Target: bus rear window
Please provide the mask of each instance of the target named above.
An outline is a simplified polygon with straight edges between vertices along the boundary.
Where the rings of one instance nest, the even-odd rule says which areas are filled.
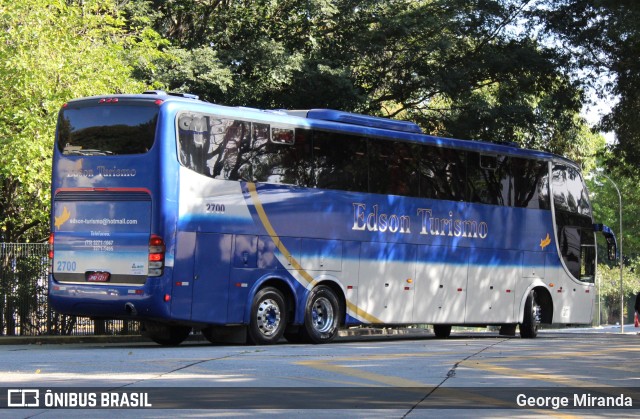
[[[101,105],[95,106],[63,109],[59,116],[57,143],[58,150],[65,155],[108,155],[139,154],[148,152],[153,145],[154,141],[158,110],[157,106],[123,105]]]

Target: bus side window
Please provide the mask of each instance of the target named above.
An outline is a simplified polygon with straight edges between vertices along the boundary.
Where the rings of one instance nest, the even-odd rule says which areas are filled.
[[[180,161],[186,167],[199,173],[205,173],[205,156],[208,150],[210,138],[209,139],[208,118],[201,114],[189,113],[184,113],[179,116],[178,123],[178,133],[180,148]]]
[[[415,149],[415,146],[408,143],[371,140],[369,144],[369,192],[373,193],[399,195],[402,196],[418,196],[419,185],[418,156]]]
[[[321,131],[314,131],[313,144],[313,156],[314,186],[320,188],[343,190],[347,191],[366,192],[368,188],[368,165],[366,140],[361,137],[335,134]]]
[[[552,173],[553,199],[556,210],[570,211],[569,196],[566,183],[567,179],[567,172],[565,166],[555,166]]]
[[[421,146],[420,181],[420,196],[426,198],[459,201],[465,201],[466,169],[466,152],[459,150],[448,149],[432,146]]]
[[[589,200],[587,195],[587,191],[580,174],[577,170],[571,167],[567,167],[567,182],[566,182],[570,205],[572,212],[578,213],[582,215],[590,216],[591,212]]]
[[[265,124],[254,124],[253,152],[252,163],[254,174],[254,181],[261,182],[294,185],[306,187],[311,183],[311,148],[308,131],[301,129],[295,129],[295,140],[290,142],[277,142],[269,141],[269,126]]]
[[[513,201],[513,187],[509,161],[508,157],[500,156],[485,155],[473,152],[469,152],[467,158],[467,194],[469,202],[506,206],[511,206]]]
[[[596,253],[593,229],[570,226],[566,226],[560,231],[559,242],[561,255],[568,269],[575,278],[587,282],[593,282],[595,279],[594,270],[595,272],[595,259]]]
[[[251,136],[251,123],[244,121],[225,119],[218,119],[220,126],[215,130],[216,134],[212,135],[213,139],[208,156],[207,165],[209,168],[207,175],[218,179],[241,180],[251,180],[251,169],[249,159],[249,151]]]
[[[550,209],[548,179],[548,167],[547,163],[534,160],[519,158],[512,158],[511,163],[514,185],[515,207],[534,209]]]

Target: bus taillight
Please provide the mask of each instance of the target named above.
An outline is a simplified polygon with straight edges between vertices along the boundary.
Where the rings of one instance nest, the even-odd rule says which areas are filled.
[[[49,237],[48,242],[48,248],[49,268],[49,273],[53,273],[54,261],[54,233],[52,232]]]
[[[51,261],[53,260],[54,254],[54,233],[50,233],[50,236],[48,240],[48,256]]]
[[[162,238],[156,235],[151,235],[149,242],[149,261],[148,276],[161,276],[163,272],[164,264],[164,255],[166,248],[165,244]]]

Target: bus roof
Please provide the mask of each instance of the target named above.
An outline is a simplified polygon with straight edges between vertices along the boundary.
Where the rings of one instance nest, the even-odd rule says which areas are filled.
[[[514,143],[508,144],[440,137],[424,134],[418,125],[412,122],[328,109],[292,110],[276,109],[272,110],[244,107],[232,107],[199,100],[197,95],[185,93],[168,93],[164,91],[154,90],[138,94],[122,94],[95,96],[70,100],[68,105],[77,105],[86,101],[99,102],[103,99],[116,99],[126,101],[159,101],[158,105],[173,103],[189,109],[201,111],[208,109],[212,112],[220,113],[233,117],[259,120],[322,130],[383,138],[392,138],[403,141],[415,142],[488,154],[506,155],[518,157],[544,160],[559,161],[580,168],[576,163],[564,157],[548,152],[521,148]]]

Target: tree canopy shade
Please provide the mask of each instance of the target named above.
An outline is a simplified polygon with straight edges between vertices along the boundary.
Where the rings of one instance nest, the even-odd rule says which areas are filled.
[[[630,173],[640,174],[637,168],[640,163],[640,93],[640,60],[640,2],[629,0],[540,0],[541,6],[533,13],[552,35],[562,41],[556,43],[567,48],[572,57],[571,63],[577,71],[581,71],[583,82],[591,85],[601,98],[614,97],[618,99],[611,112],[603,118],[600,129],[616,132],[617,142],[613,147],[615,158],[608,160],[612,165],[616,165]]]
[[[430,133],[468,139],[519,143],[524,146],[580,156],[578,149],[585,146],[581,133],[585,131],[585,122],[577,117],[582,104],[582,92],[563,70],[565,57],[539,44],[518,28],[528,2],[517,0],[490,2],[479,0],[340,0],[224,1],[169,0],[146,3],[158,9],[154,27],[178,48],[208,57],[200,60],[194,55],[184,55],[181,66],[199,67],[200,71],[182,73],[176,78],[176,68],[159,69],[158,78],[172,89],[192,88],[204,98],[219,103],[266,108],[334,108],[413,120]],[[217,75],[213,83],[203,83],[207,75]]]
[[[89,0],[76,3],[59,0],[22,0],[3,3],[0,7],[0,121],[0,241],[44,240],[48,234],[51,154],[57,113],[63,103],[74,97],[115,92],[135,92],[144,89],[144,84],[132,78],[133,67],[144,65],[145,59],[150,62],[158,57],[159,36],[149,29],[130,27],[125,31],[124,21],[113,0]]]

